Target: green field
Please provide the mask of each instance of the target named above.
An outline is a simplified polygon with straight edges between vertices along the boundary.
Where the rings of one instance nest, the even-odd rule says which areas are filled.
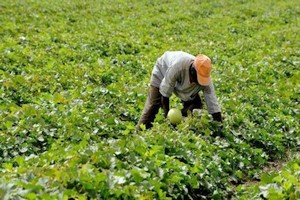
[[[287,155],[298,155],[300,143],[300,5],[298,0],[139,0],[86,0],[1,0],[0,5],[0,199],[150,199],[300,199],[300,159],[293,159],[283,168],[275,172],[262,174],[262,169],[271,163],[286,161]],[[134,129],[146,100],[152,68],[157,58],[168,50],[180,50],[193,54],[203,53],[211,57],[214,66],[213,75],[214,85],[224,118],[223,129],[211,117],[206,110],[193,117],[189,116],[174,128],[159,112],[152,129],[135,133]],[[181,108],[181,101],[172,95],[171,107]],[[256,185],[249,186],[244,183],[258,181]]]

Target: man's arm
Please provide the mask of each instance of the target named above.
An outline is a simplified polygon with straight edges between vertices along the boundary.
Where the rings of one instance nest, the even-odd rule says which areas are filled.
[[[176,65],[175,67],[170,68],[166,73],[164,78],[163,79],[161,84],[159,90],[162,95],[161,101],[162,107],[164,114],[164,115],[166,118],[169,111],[169,99],[173,92],[175,87],[177,78],[180,72],[176,69]]]
[[[164,111],[164,115],[166,118],[169,111],[169,98],[167,97],[162,96],[162,100],[161,98],[162,102],[161,100],[162,105],[163,113]]]
[[[222,116],[220,107],[218,103],[216,95],[214,89],[213,82],[211,79],[210,85],[205,88],[204,93],[205,100],[208,108],[209,113],[210,113],[215,121],[222,122]]]

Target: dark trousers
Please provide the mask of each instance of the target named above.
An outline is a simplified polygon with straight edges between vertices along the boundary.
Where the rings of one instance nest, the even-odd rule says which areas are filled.
[[[152,122],[154,121],[155,117],[158,112],[160,107],[162,106],[162,101],[161,103],[162,96],[159,91],[159,88],[152,86],[150,86],[149,92],[145,105],[138,123],[136,129],[140,131],[140,124],[144,124],[146,128],[147,129],[152,127]],[[194,99],[190,101],[182,101],[183,105],[183,107],[181,111],[183,116],[187,116],[188,112],[188,111],[192,111],[194,109],[202,109],[202,103],[199,94],[197,94],[195,98],[196,99]]]

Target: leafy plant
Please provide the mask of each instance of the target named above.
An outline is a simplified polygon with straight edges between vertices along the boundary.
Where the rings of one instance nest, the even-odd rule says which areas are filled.
[[[300,180],[300,174],[299,159],[296,160],[288,162],[286,166],[281,170],[277,172],[267,173],[262,174],[260,178],[260,182],[249,186],[240,185],[239,189],[239,199],[300,199],[300,189],[299,184]]]

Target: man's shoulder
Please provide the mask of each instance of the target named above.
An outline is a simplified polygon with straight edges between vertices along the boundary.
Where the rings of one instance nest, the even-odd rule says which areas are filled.
[[[162,57],[162,61],[163,59],[164,61],[172,66],[173,65],[186,65],[188,64],[195,59],[195,56],[192,55],[188,53],[181,51],[166,51]]]
[[[196,57],[191,54],[183,51],[165,51],[164,55],[172,55],[181,56],[192,57]]]

